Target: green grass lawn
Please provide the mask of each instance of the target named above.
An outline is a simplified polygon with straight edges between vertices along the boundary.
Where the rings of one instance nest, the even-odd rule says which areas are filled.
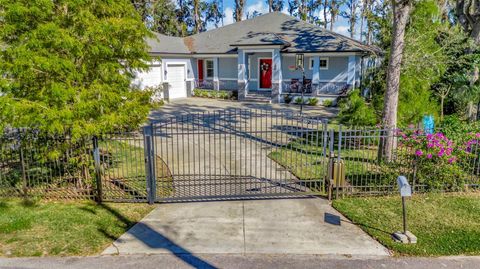
[[[335,200],[333,204],[335,208],[391,250],[397,255],[430,256],[455,255],[480,255],[480,193],[452,194],[436,194],[416,195],[407,201],[409,230],[418,237],[418,244],[406,245],[394,242],[391,238],[391,233],[402,229],[402,216],[401,199],[397,196],[358,198],[350,198]]]
[[[93,202],[81,202],[77,201],[67,202],[26,202],[20,199],[0,199],[0,256],[41,256],[50,255],[57,256],[98,254],[117,238],[154,208],[146,204],[123,204],[119,203],[98,205]]]
[[[130,143],[123,141],[119,141],[109,140],[111,141],[99,143],[101,151],[111,155],[103,161],[109,163],[108,167],[104,170],[104,179],[108,185],[104,185],[104,192],[107,197],[118,197],[127,199],[136,198],[142,198],[146,199],[147,194],[146,190],[147,186],[145,167],[145,162],[144,149],[139,144],[139,140],[131,140]],[[156,156],[155,164],[157,180],[157,197],[165,197],[171,194],[173,190],[172,183],[173,179],[166,165],[160,157]]]

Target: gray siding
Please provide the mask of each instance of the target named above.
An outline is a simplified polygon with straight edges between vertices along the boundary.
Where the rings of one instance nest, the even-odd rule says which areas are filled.
[[[272,58],[272,53],[256,53],[254,54],[249,56],[249,72],[250,70],[249,78],[252,79],[258,79],[258,69],[259,61],[258,63],[259,58]]]
[[[321,82],[332,81],[343,81],[341,82],[347,81],[348,65],[348,57],[328,57],[329,59],[329,63],[328,70],[321,70],[319,71],[320,75],[320,80]]]
[[[219,58],[219,79],[233,79],[237,80],[238,75],[237,67],[238,61],[236,57],[234,58]]]
[[[282,56],[282,76],[283,80],[289,80],[294,78],[297,79],[301,79],[302,77],[302,72],[299,70],[289,70],[289,66],[294,66],[295,64],[295,57],[289,56]],[[305,72],[306,78],[311,78],[312,76],[312,70],[308,70],[308,62],[307,60],[306,65],[307,63]],[[305,58],[308,59],[308,57]]]

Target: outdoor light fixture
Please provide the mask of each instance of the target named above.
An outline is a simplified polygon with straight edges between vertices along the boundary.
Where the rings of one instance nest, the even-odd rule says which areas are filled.
[[[410,232],[407,228],[407,222],[406,203],[405,199],[406,197],[410,197],[412,196],[412,192],[411,187],[408,182],[408,181],[405,176],[400,176],[397,178],[397,182],[402,200],[403,222],[403,232],[398,231],[392,234],[393,239],[398,242],[404,243],[405,244],[412,243],[412,244],[417,242],[417,237]]]
[[[296,68],[298,69],[302,69],[303,71],[304,67],[304,54],[296,54],[295,63],[296,61]]]
[[[301,70],[302,74],[301,96],[302,101],[300,104],[300,114],[304,113],[303,112],[304,95],[305,81],[304,59],[304,54],[296,54],[295,58],[296,68],[297,70]]]

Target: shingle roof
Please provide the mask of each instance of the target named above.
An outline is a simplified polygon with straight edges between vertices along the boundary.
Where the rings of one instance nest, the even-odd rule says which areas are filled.
[[[187,53],[192,53],[184,43],[184,38],[178,37],[167,36],[159,33],[155,33],[155,38],[147,38],[147,44],[151,47],[150,52],[173,53],[178,53],[182,54]]]
[[[246,20],[183,38],[176,38],[159,35],[159,44],[152,43],[152,52],[169,53],[203,53],[236,53],[237,46],[256,45],[280,45],[283,47],[282,52],[376,52],[379,50],[372,46],[368,46],[356,40],[344,36],[279,12],[274,12]]]

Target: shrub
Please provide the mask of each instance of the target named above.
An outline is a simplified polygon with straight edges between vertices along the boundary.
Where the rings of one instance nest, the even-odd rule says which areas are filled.
[[[198,89],[194,89],[193,91],[193,95],[197,97],[206,98],[226,99],[231,99],[235,100],[238,99],[238,91],[234,91],[222,90],[218,91],[212,90]]]
[[[314,97],[311,97],[310,99],[309,97],[307,101],[308,105],[312,106],[316,106],[318,102],[318,99]]]
[[[329,99],[325,99],[324,101],[323,99],[322,105],[326,107],[332,107],[333,105],[333,101]]]
[[[464,143],[469,138],[464,134],[475,133],[480,133],[480,122],[476,122],[472,123],[463,121],[456,115],[449,115],[444,118],[443,122],[439,125],[443,133],[454,141],[458,143]]]
[[[360,96],[360,92],[357,90],[353,90],[355,91],[350,92],[347,98],[341,100],[339,104],[340,108],[339,119],[341,123],[352,125],[369,126],[375,125],[377,121],[377,117],[373,108],[366,103],[364,99]]]
[[[400,156],[408,158],[414,161],[416,172],[417,183],[426,185],[427,189],[444,189],[453,191],[462,189],[466,180],[470,177],[468,171],[472,171],[470,166],[473,162],[470,160],[476,157],[472,152],[472,148],[477,146],[480,141],[480,133],[474,134],[470,134],[467,143],[455,143],[444,134],[440,132],[433,134],[424,134],[421,130],[408,133],[399,132],[400,137],[398,153]]]
[[[288,104],[291,103],[292,99],[293,99],[291,95],[288,94],[284,96],[284,102]]]
[[[294,103],[300,105],[300,104],[304,104],[304,100],[300,97],[296,97],[298,98],[295,98]]]

